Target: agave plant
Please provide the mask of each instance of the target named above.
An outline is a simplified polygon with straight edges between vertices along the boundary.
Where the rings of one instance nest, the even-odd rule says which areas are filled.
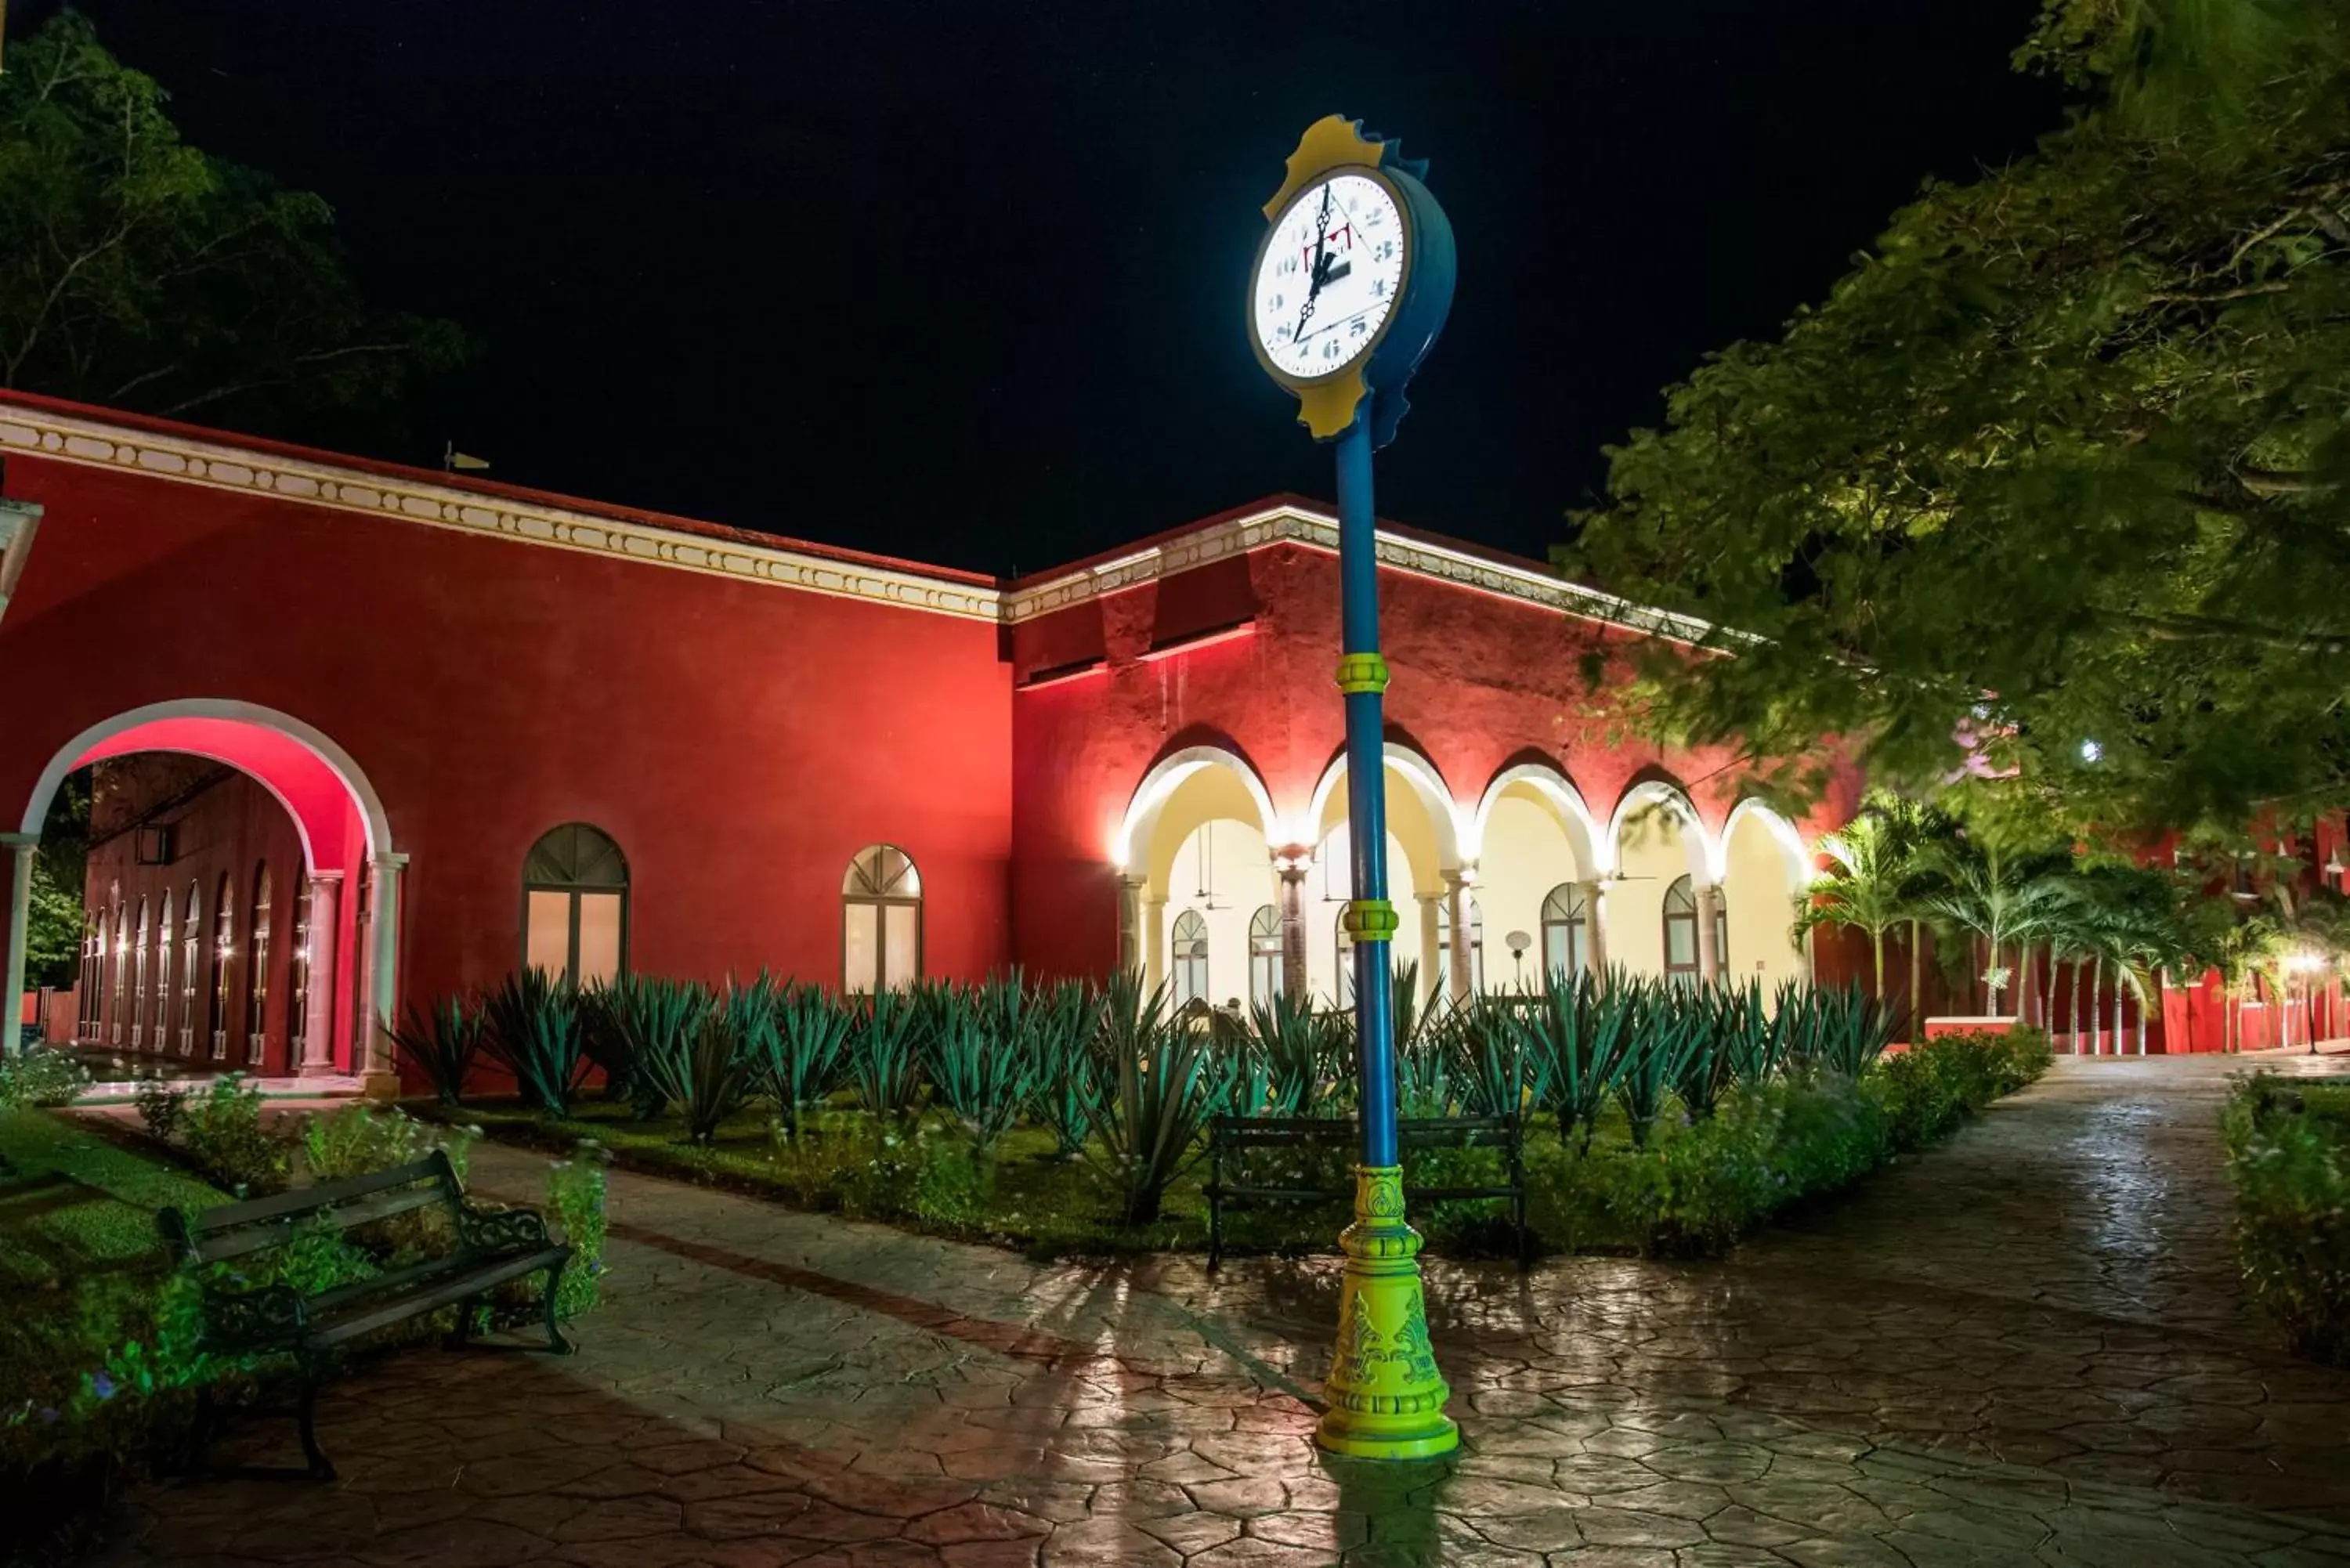
[[[1440,1116],[1448,1113],[1453,1098],[1452,1073],[1454,1057],[1451,1038],[1453,1023],[1451,1006],[1441,995],[1422,997],[1417,961],[1407,961],[1397,967],[1394,986],[1394,1060],[1397,1077],[1397,1104],[1412,1113]]]
[[[584,1034],[577,995],[572,985],[541,969],[532,968],[509,976],[483,1000],[483,1050],[512,1075],[526,1101],[546,1114],[565,1117],[590,1064],[584,1051]]]
[[[1809,989],[1805,994],[1807,1060],[1814,1065],[1855,1078],[1878,1059],[1898,1028],[1898,1017],[1892,1006],[1869,999],[1856,983],[1839,989]]]
[[[973,988],[942,987],[923,1044],[923,1064],[936,1100],[951,1111],[970,1136],[974,1158],[983,1159],[1033,1096],[1034,1056],[1023,1044],[1029,1029],[1031,1004],[1027,989],[1016,971]]]
[[[699,985],[660,977],[619,976],[582,994],[584,1048],[602,1064],[616,1089],[629,1099],[639,1119],[649,1119],[686,1096],[677,1092],[681,1069],[675,1066],[712,1001],[708,990]]]
[[[1573,1141],[1586,1150],[1601,1113],[1627,1065],[1638,992],[1629,978],[1617,971],[1604,983],[1587,971],[1557,984],[1533,1005],[1513,1014],[1525,1057],[1536,1062],[1544,1094],[1537,1101],[1557,1116],[1562,1141]]]
[[[1464,1115],[1486,1116],[1515,1115],[1522,1109],[1528,1084],[1524,1034],[1518,1023],[1519,1014],[1540,1006],[1535,997],[1480,995],[1452,1012],[1444,1044],[1453,1064],[1452,1075]]]
[[[1666,987],[1643,987],[1627,999],[1631,1043],[1615,1086],[1617,1097],[1626,1115],[1634,1147],[1645,1147],[1651,1129],[1662,1113],[1667,1094],[1682,1081],[1705,1030],[1705,1017],[1682,992],[1668,995]]]
[[[648,1041],[639,1069],[684,1116],[691,1141],[710,1143],[719,1127],[741,1106],[751,1087],[751,1063],[742,1044],[745,1023],[764,1012],[764,1000],[732,990],[722,998],[684,981],[669,983],[696,998],[695,1002],[672,1002],[663,1019],[681,1026],[653,1042]]]
[[[1234,1106],[1235,1114],[1295,1116],[1315,1115],[1345,1074],[1347,1034],[1334,1014],[1317,1012],[1309,1001],[1278,993],[1251,1006],[1248,1037],[1235,1056],[1252,1085],[1262,1085],[1261,1094],[1252,1089],[1248,1104]]]
[[[1097,1010],[1091,988],[1078,981],[1064,981],[1029,998],[1018,1046],[1030,1059],[1031,1110],[1055,1136],[1057,1158],[1073,1158],[1079,1153],[1089,1127],[1087,1110],[1101,1066],[1092,1041]]]
[[[853,1021],[850,1011],[820,989],[808,985],[774,985],[765,992],[767,1026],[746,1038],[745,1052],[757,1089],[769,1100],[786,1136],[797,1136],[800,1108],[823,1098],[839,1081]]]
[[[901,992],[883,990],[852,1002],[847,1076],[865,1110],[879,1117],[904,1120],[914,1113],[920,1085],[917,1029],[924,1021],[922,1013],[933,1006],[929,993],[919,1002]]]
[[[478,1003],[460,993],[444,996],[421,1013],[411,1003],[403,1025],[385,1030],[399,1056],[414,1065],[432,1085],[442,1105],[461,1105],[467,1075],[483,1045],[483,1016]]]
[[[1166,1189],[1198,1156],[1201,1133],[1219,1101],[1218,1085],[1211,1065],[1214,1046],[1209,1037],[1170,1016],[1164,986],[1145,991],[1139,977],[1123,971],[1105,984],[1100,1000],[1095,1040],[1103,1065],[1086,1108],[1092,1138],[1083,1151],[1118,1196],[1125,1222],[1139,1226],[1158,1220]]]

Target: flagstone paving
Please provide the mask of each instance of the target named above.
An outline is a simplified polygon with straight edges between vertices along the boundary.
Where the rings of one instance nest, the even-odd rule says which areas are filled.
[[[2213,1124],[2228,1063],[2161,1059],[2070,1064],[1939,1149],[1714,1265],[1562,1259],[1523,1277],[1504,1267],[1431,1265],[1430,1323],[1467,1440],[1455,1461],[1395,1468],[1325,1461],[1309,1444],[1336,1303],[1332,1262],[1235,1260],[1213,1281],[1188,1256],[1094,1267],[1040,1263],[641,1178],[614,1177],[608,1305],[580,1325],[577,1357],[411,1351],[353,1373],[324,1402],[321,1431],[342,1472],[330,1486],[253,1477],[150,1488],[130,1501],[108,1562],[361,1563],[385,1568],[828,1564],[1412,1565],[1570,1564],[1618,1568],[1858,1564],[2350,1565],[2350,1376],[2282,1356],[2234,1290]],[[292,1462],[289,1423],[246,1417],[223,1455],[254,1464]],[[539,1167],[521,1153],[478,1150],[477,1187],[528,1199]]]

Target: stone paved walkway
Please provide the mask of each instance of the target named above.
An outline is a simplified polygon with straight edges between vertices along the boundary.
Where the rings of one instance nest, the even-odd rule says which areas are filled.
[[[2281,1356],[2233,1291],[2213,1125],[2224,1064],[2162,1059],[2067,1064],[1953,1142],[1717,1265],[1565,1260],[1523,1278],[1503,1268],[1432,1266],[1431,1324],[1469,1442],[1452,1463],[1393,1469],[1325,1462],[1308,1442],[1336,1304],[1331,1264],[1237,1261],[1214,1282],[1189,1258],[1097,1268],[1043,1264],[625,1175],[614,1179],[609,1304],[582,1325],[577,1358],[413,1351],[358,1373],[328,1397],[321,1428],[343,1477],[329,1487],[252,1478],[151,1489],[132,1501],[109,1563],[276,1563],[446,1568],[546,1562],[614,1568],[809,1564],[1433,1565],[2064,1564],[2350,1564],[2350,1376]],[[289,1423],[247,1419],[225,1453],[254,1464],[292,1462]],[[528,1156],[481,1150],[477,1185],[521,1199],[539,1187]]]

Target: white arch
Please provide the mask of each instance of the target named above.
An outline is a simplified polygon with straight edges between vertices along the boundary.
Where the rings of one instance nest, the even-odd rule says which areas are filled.
[[[1244,759],[1223,748],[1208,744],[1182,749],[1161,760],[1148,772],[1134,792],[1110,848],[1110,859],[1121,869],[1130,869],[1135,846],[1148,843],[1165,806],[1181,783],[1204,768],[1220,766],[1230,770],[1246,789],[1260,816],[1258,825],[1268,845],[1278,846],[1284,842],[1278,830],[1277,816],[1263,780]]]
[[[1739,801],[1729,815],[1718,843],[1710,846],[1716,882],[1726,879],[1729,846],[1742,819],[1751,815],[1762,824],[1787,856],[1792,888],[1800,889],[1812,880],[1812,852],[1797,828],[1782,815],[1758,799],[1749,798]]]
[[[1635,813],[1652,805],[1663,807],[1674,816],[1689,855],[1691,875],[1703,881],[1719,881],[1714,868],[1721,859],[1712,837],[1690,799],[1679,788],[1661,781],[1648,780],[1636,784],[1623,794],[1611,815],[1606,844],[1606,864],[1601,868],[1603,874],[1614,875],[1621,867],[1623,839],[1627,825]]]
[[[373,1023],[389,1026],[399,1014],[400,874],[406,858],[394,851],[387,813],[374,786],[351,756],[317,727],[279,711],[230,699],[193,698],[148,704],[88,727],[60,749],[39,776],[23,818],[22,834],[37,839],[55,793],[74,764],[91,749],[142,725],[172,719],[201,719],[242,722],[275,731],[304,747],[340,780],[362,819],[375,886],[369,897],[376,912],[367,924],[371,944],[361,981],[372,987],[373,1018],[359,1023],[350,1043],[351,1071],[374,1080],[390,1075]],[[24,954],[23,924],[11,915],[6,967],[11,996],[21,987]],[[286,808],[300,837],[306,867],[315,869],[317,862],[302,815],[270,782],[250,773]],[[190,752],[241,769],[235,758]]]
[[[1386,768],[1400,776],[1422,804],[1433,824],[1440,871],[1458,871],[1463,864],[1462,846],[1464,839],[1460,810],[1445,781],[1428,759],[1408,747],[1391,741],[1383,743]],[[1347,758],[1343,751],[1326,770],[1313,793],[1307,816],[1309,840],[1318,841],[1327,801],[1345,774]]]
[[[1600,872],[1599,831],[1581,794],[1561,771],[1545,763],[1526,763],[1507,768],[1491,783],[1476,808],[1465,848],[1470,859],[1482,859],[1482,843],[1492,812],[1503,794],[1513,784],[1523,783],[1534,790],[1557,813],[1567,832],[1578,866],[1593,876]]]
[[[52,797],[78,760],[92,749],[132,729],[158,721],[190,718],[241,722],[274,730],[302,744],[339,778],[361,813],[370,857],[392,853],[388,815],[375,789],[350,755],[317,728],[279,711],[233,700],[198,698],[159,702],[134,709],[86,729],[57,753],[39,776],[23,818],[21,832],[37,836],[43,827]],[[269,780],[258,779],[286,808],[302,839],[306,863],[317,864],[301,815]],[[234,759],[204,754],[213,761],[239,767]]]

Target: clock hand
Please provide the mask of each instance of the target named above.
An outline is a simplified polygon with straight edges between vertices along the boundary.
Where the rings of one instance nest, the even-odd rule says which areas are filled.
[[[1335,183],[1325,183],[1324,195],[1316,219],[1317,240],[1311,269],[1308,296],[1302,308],[1298,325],[1293,342],[1299,340],[1305,335],[1305,323],[1313,316],[1316,297],[1325,281],[1327,260],[1328,220],[1335,190]]]

